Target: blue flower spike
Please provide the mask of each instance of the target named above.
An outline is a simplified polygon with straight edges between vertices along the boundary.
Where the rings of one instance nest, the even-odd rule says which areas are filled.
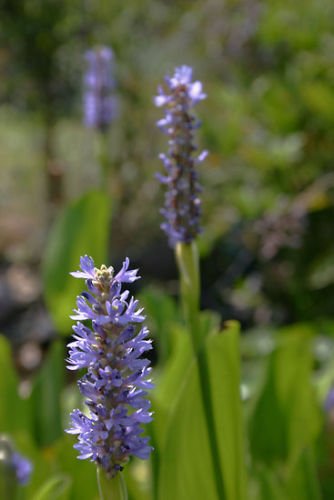
[[[93,461],[103,470],[107,478],[114,478],[122,469],[132,455],[144,459],[148,458],[152,449],[148,442],[149,438],[143,436],[143,425],[151,421],[150,402],[147,398],[147,391],[153,387],[150,377],[150,362],[142,356],[151,348],[151,342],[148,338],[148,329],[142,325],[145,318],[137,300],[129,296],[129,291],[121,289],[124,283],[131,283],[138,279],[137,270],[129,270],[130,261],[126,258],[120,271],[116,274],[113,267],[102,266],[96,269],[92,257],[84,256],[81,260],[81,270],[71,273],[74,277],[85,279],[87,289],[77,299],[77,307],[72,318],[78,322],[73,326],[75,340],[69,344],[68,369],[73,370],[85,369],[86,373],[78,382],[79,390],[85,398],[87,412],[76,409],[71,413],[72,427],[66,432],[78,435],[78,443],[73,446],[80,452],[78,458]]]

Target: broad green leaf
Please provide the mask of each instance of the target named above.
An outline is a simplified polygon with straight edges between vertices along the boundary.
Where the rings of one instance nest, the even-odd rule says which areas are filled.
[[[111,206],[109,198],[103,193],[97,192],[89,192],[67,207],[59,217],[50,233],[43,264],[43,274],[46,302],[56,326],[61,333],[68,334],[71,329],[71,321],[69,317],[75,305],[75,298],[82,290],[82,282],[70,276],[70,272],[78,269],[81,256],[87,254],[93,257],[97,265],[106,263]]]
[[[313,361],[311,343],[311,332],[306,326],[298,325],[284,329],[279,335],[277,348],[270,355],[263,385],[250,417],[249,427],[250,439],[250,450],[255,463],[264,465],[280,472],[279,476],[285,489],[291,488],[291,498],[301,498],[318,499],[318,490],[315,467],[311,459],[313,446],[320,430],[321,421],[312,383],[312,365]]]
[[[61,406],[61,392],[64,386],[65,356],[64,346],[62,342],[56,341],[52,345],[48,354],[34,382],[31,398],[33,407],[33,420],[35,441],[41,446],[48,446],[59,437],[63,434]]]
[[[158,373],[156,377],[156,389],[154,393],[153,402],[154,411],[153,430],[155,442],[154,446],[160,449],[165,438],[167,422],[169,416],[178,400],[183,388],[187,381],[187,377],[193,357],[192,347],[189,334],[183,326],[176,324],[171,324],[168,334],[172,350],[162,372]],[[218,332],[218,321],[216,315],[207,311],[203,311],[200,316],[200,323],[201,335],[205,336],[205,332]],[[157,449],[153,456],[153,460],[156,460]]]
[[[282,331],[278,341],[278,345],[271,355],[269,359],[265,380],[262,389],[256,402],[250,420],[250,438],[251,450],[254,458],[265,463],[289,460],[297,460],[301,449],[311,443],[317,434],[320,425],[319,416],[311,383],[312,359],[310,332],[306,327],[299,325]]]
[[[287,498],[293,498],[307,500],[321,500],[320,488],[317,477],[317,470],[313,450],[309,446],[300,456],[296,465],[289,470],[287,480]]]
[[[31,433],[31,405],[29,400],[21,398],[18,393],[19,385],[19,379],[13,365],[11,349],[10,345],[4,336],[0,335],[0,364],[2,372],[0,379],[0,393],[1,397],[0,412],[0,432],[13,435],[24,432]]]
[[[168,334],[172,350],[162,372],[158,372],[155,381],[156,385],[152,400],[152,409],[154,413],[154,418],[150,426],[151,443],[154,448],[151,458],[152,467],[153,499],[158,499],[158,487],[161,455],[163,450],[168,424],[168,418],[173,411],[184,385],[187,381],[187,375],[191,366],[192,352],[190,338],[187,332],[179,325],[173,325]]]
[[[193,361],[186,379],[186,373],[180,380],[184,385],[174,410],[170,416],[169,424],[164,448],[161,457],[161,468],[159,490],[159,500],[181,500],[188,498],[194,500],[206,498],[212,500],[219,500],[216,491],[206,425],[201,398],[197,364]],[[225,498],[229,500],[236,500],[245,498],[246,492],[246,482],[244,460],[244,447],[240,392],[239,353],[239,345],[238,332],[235,324],[231,324],[225,332],[212,335],[207,338],[205,347],[208,360],[215,422],[221,461],[221,470],[224,482]]]
[[[211,338],[207,349],[209,357],[210,371],[210,378],[214,387],[213,396],[214,412],[218,434],[224,481],[226,493],[226,499],[231,500],[244,499],[246,495],[245,446],[244,426],[240,394],[240,365],[239,342],[239,324],[234,321],[226,322],[226,330]]]
[[[291,470],[287,476],[283,468],[268,467],[264,464],[259,465],[256,471],[253,471],[253,477],[257,483],[256,487],[256,491],[252,492],[251,498],[255,498],[259,500],[281,500],[285,499],[304,500],[320,500],[321,498],[319,487],[316,477],[315,462],[311,450],[308,450],[300,456],[300,460]]]

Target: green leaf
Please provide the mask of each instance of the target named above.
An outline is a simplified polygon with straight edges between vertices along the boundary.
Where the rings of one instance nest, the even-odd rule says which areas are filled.
[[[318,499],[318,488],[315,468],[311,459],[314,445],[320,430],[321,420],[312,383],[312,369],[313,359],[311,345],[311,332],[306,326],[297,325],[285,329],[279,334],[277,347],[270,356],[263,385],[250,416],[249,426],[250,446],[251,453],[255,463],[264,465],[278,471],[283,486],[287,489],[289,498],[301,498]]]
[[[75,299],[82,289],[82,283],[69,275],[70,272],[78,269],[80,256],[87,254],[93,257],[98,265],[106,262],[111,208],[110,200],[105,194],[98,192],[89,192],[66,208],[59,217],[50,233],[43,263],[43,276],[46,302],[57,328],[61,333],[68,334],[71,329],[71,321],[69,317],[75,304]]]
[[[179,325],[171,325],[168,335],[172,350],[162,372],[157,372],[155,379],[156,385],[152,399],[152,409],[154,413],[154,418],[150,426],[151,441],[154,448],[151,458],[152,468],[153,498],[158,499],[158,488],[160,464],[160,459],[166,437],[169,416],[174,410],[175,403],[179,400],[179,396],[183,389],[184,384],[187,382],[187,375],[191,365],[192,355],[191,343],[189,334]]]
[[[55,341],[52,346],[34,382],[31,397],[33,408],[33,418],[35,441],[41,446],[46,446],[50,444],[63,434],[61,404],[61,394],[64,384],[64,361],[65,355],[63,342]]]
[[[29,400],[24,400],[18,395],[19,380],[13,365],[12,359],[11,348],[9,343],[4,336],[0,335],[0,364],[3,375],[0,378],[0,392],[1,396],[0,413],[0,426],[1,432],[13,435],[23,431],[31,433],[31,404]]]
[[[152,457],[153,464],[153,468],[157,467],[156,463],[159,459],[159,454],[166,438],[166,431],[168,419],[183,390],[184,385],[187,383],[187,376],[191,366],[193,355],[190,336],[182,325],[169,323],[169,332],[165,331],[172,349],[169,357],[164,366],[164,370],[156,374],[156,389],[154,392],[153,403],[154,419],[152,423],[152,433],[153,445],[155,450]],[[219,322],[217,317],[213,312],[205,311],[200,314],[200,322],[198,326],[201,331],[200,335],[204,337],[207,332],[217,332]]]
[[[187,378],[183,381],[184,385],[174,410],[170,416],[165,445],[161,458],[161,466],[159,492],[159,500],[183,500],[188,497],[194,500],[206,498],[213,500],[217,499],[214,476],[203,409],[198,376],[197,365],[193,362]],[[220,454],[222,461],[221,465],[224,482],[225,498],[229,500],[237,500],[245,498],[246,492],[246,477],[244,461],[244,446],[241,403],[240,398],[239,336],[236,324],[232,322],[226,331],[208,337],[205,346],[209,367],[214,414]]]
[[[320,424],[319,415],[311,382],[312,365],[313,361],[312,357],[310,332],[307,327],[300,325],[282,331],[278,341],[278,345],[271,355],[269,359],[265,380],[262,389],[256,402],[250,420],[250,438],[251,450],[254,458],[264,462],[274,461],[297,460],[302,448],[311,442],[316,437]]]

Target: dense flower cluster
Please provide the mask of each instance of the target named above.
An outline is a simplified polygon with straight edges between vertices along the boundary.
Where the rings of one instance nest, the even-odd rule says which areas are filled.
[[[173,77],[166,77],[166,89],[160,87],[154,101],[158,107],[162,106],[166,108],[165,117],[157,122],[158,127],[162,129],[169,137],[169,149],[168,154],[161,154],[160,156],[168,175],[158,175],[159,180],[168,187],[165,197],[165,205],[161,212],[165,216],[165,221],[161,226],[167,235],[172,246],[179,242],[190,243],[200,232],[200,201],[199,194],[201,190],[195,166],[205,158],[207,153],[203,151],[200,155],[195,155],[196,147],[194,143],[194,130],[199,127],[199,123],[191,112],[191,108],[206,97],[202,90],[202,84],[198,81],[192,82],[192,69],[187,66],[182,66],[175,69]]]
[[[69,344],[68,368],[74,370],[87,369],[86,373],[78,383],[80,391],[86,398],[85,402],[89,409],[87,416],[77,409],[71,413],[72,427],[67,432],[79,435],[79,442],[74,446],[80,453],[79,458],[94,461],[105,470],[109,477],[113,477],[121,470],[132,454],[143,459],[147,459],[152,449],[148,444],[148,438],[142,436],[142,424],[151,422],[150,403],[147,398],[147,389],[151,389],[149,361],[141,356],[151,348],[151,341],[147,340],[148,330],[145,326],[137,327],[144,321],[143,310],[138,308],[138,301],[128,297],[130,292],[121,290],[123,283],[131,283],[138,279],[137,270],[129,270],[129,259],[125,260],[120,271],[116,275],[112,267],[103,266],[99,269],[95,268],[93,261],[89,256],[81,257],[81,271],[71,273],[75,277],[85,279],[88,291],[82,293],[77,299],[77,308],[72,318],[76,320],[74,341]],[[87,327],[87,320],[91,326]]]
[[[103,130],[107,129],[114,117],[116,104],[115,98],[113,95],[114,84],[113,75],[113,54],[110,48],[102,47],[97,49],[87,51],[85,57],[87,64],[87,69],[84,78],[84,120],[87,127]]]

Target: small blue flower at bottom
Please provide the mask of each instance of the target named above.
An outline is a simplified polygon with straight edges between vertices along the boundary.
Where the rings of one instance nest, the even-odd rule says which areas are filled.
[[[28,484],[33,469],[33,465],[29,460],[19,453],[16,450],[10,437],[4,434],[0,434],[0,464],[1,474],[6,475],[0,481],[2,485],[7,482],[12,482],[12,473],[15,477],[18,484],[23,485]],[[0,485],[0,489],[2,492],[2,488]]]
[[[104,469],[108,477],[113,477],[122,469],[132,455],[146,460],[153,448],[148,444],[149,438],[142,436],[142,425],[151,421],[150,403],[147,397],[147,391],[153,387],[150,377],[149,361],[141,356],[151,348],[151,340],[147,340],[148,330],[145,326],[138,327],[144,320],[143,309],[138,309],[138,301],[130,298],[128,290],[122,291],[122,283],[131,283],[139,278],[136,270],[129,270],[129,259],[125,260],[120,271],[116,275],[113,268],[102,265],[99,269],[95,267],[92,257],[85,256],[80,259],[81,271],[70,273],[75,277],[85,279],[87,288],[77,299],[77,308],[72,318],[78,321],[73,327],[75,340],[69,344],[68,368],[72,370],[87,369],[86,373],[78,382],[79,390],[83,394],[88,410],[87,415],[76,409],[71,413],[72,427],[66,432],[78,435],[79,442],[73,446],[80,452],[78,458],[91,460]]]
[[[24,485],[28,483],[31,475],[32,470],[32,466],[31,462],[15,451],[12,456],[12,463],[15,469],[16,475],[17,480],[19,484]]]

